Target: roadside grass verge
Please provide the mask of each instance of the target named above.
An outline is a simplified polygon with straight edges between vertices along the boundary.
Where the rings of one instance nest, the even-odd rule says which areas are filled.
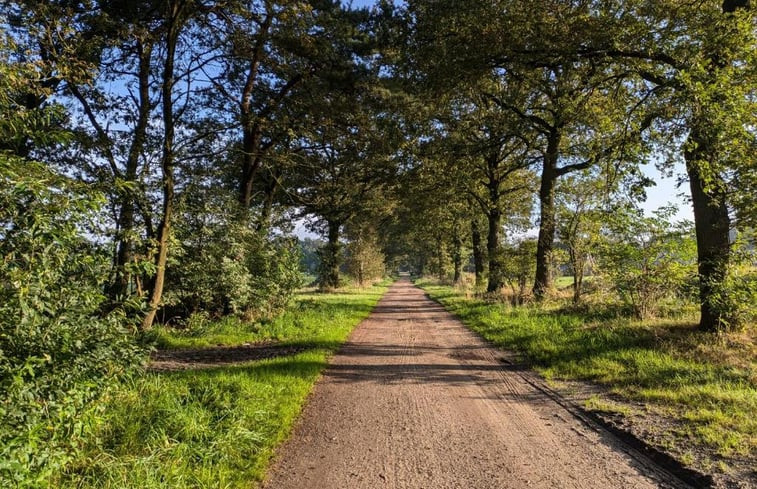
[[[465,297],[464,293],[451,287],[419,282],[431,298],[439,302],[472,329],[497,346],[517,352],[547,379],[584,380],[606,385],[612,393],[628,400],[643,402],[651,409],[681,422],[682,429],[673,434],[683,440],[707,446],[719,455],[753,457],[757,451],[757,353],[754,341],[754,331],[722,337],[699,333],[691,322],[666,320],[639,322],[624,318],[598,318],[548,307],[530,306],[517,307]]]
[[[54,487],[81,488],[141,489],[164,488],[249,488],[262,479],[275,447],[286,438],[309,392],[333,353],[361,320],[367,317],[387,288],[385,283],[371,288],[343,290],[333,294],[301,293],[292,309],[275,319],[253,325],[227,319],[205,325],[204,331],[178,332],[165,329],[158,332],[157,339],[162,347],[193,348],[220,344],[231,345],[270,339],[307,345],[306,350],[293,355],[214,368],[168,372],[147,372],[126,385],[113,390],[105,400],[87,445],[83,447],[75,463],[54,483]]]
[[[348,323],[356,317],[364,318],[371,312],[377,300],[373,300],[376,294],[385,292],[389,282],[381,282],[375,286],[365,288],[347,287],[335,293],[322,293],[312,289],[303,290],[297,294],[294,304],[284,312],[275,318],[255,321],[247,321],[235,316],[227,316],[214,321],[201,314],[194,314],[182,328],[158,326],[149,333],[150,339],[158,349],[183,349],[212,347],[221,345],[230,346],[267,341],[276,341],[285,344],[318,341],[338,340],[339,336],[333,329],[333,323]]]

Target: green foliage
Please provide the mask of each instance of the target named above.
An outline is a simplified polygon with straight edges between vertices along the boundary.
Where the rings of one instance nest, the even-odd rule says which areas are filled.
[[[710,299],[710,303],[716,310],[721,311],[720,319],[723,323],[719,329],[723,331],[737,330],[746,328],[757,323],[757,270],[757,256],[754,246],[754,241],[744,240],[742,236],[732,247],[731,264],[724,279],[714,286]]]
[[[347,255],[346,264],[348,273],[354,278],[358,286],[362,286],[370,282],[381,279],[385,273],[385,257],[373,236],[359,237],[351,241],[347,247]]]
[[[175,489],[206,487],[247,488],[263,478],[267,464],[280,442],[286,438],[312,387],[327,363],[327,359],[344,341],[355,326],[369,314],[386,289],[384,285],[364,290],[346,290],[337,294],[299,294],[294,306],[280,317],[261,323],[247,323],[234,319],[204,322],[200,331],[172,330],[158,326],[161,344],[177,347],[204,347],[223,343],[231,345],[274,338],[299,350],[272,359],[242,363],[238,365],[184,372],[150,373],[123,386],[110,397],[106,411],[106,419],[75,463],[57,482],[57,486],[100,489],[156,488]]]
[[[573,300],[575,304],[580,303],[584,274],[593,261],[592,254],[596,248],[601,226],[601,216],[600,206],[604,183],[598,179],[596,175],[585,174],[564,177],[558,187],[557,201],[558,205],[557,220],[557,230],[560,241],[567,251],[567,260],[573,276]]]
[[[339,272],[344,260],[342,252],[344,245],[338,242],[326,242],[317,252],[319,266],[318,267],[318,280],[321,287],[326,290],[331,289],[336,289],[342,285],[342,281]]]
[[[504,252],[505,256],[503,274],[511,288],[513,293],[512,300],[514,304],[522,303],[525,299],[527,284],[533,280],[536,265],[535,261],[536,243],[536,239],[523,239],[523,240],[505,247]]]
[[[129,328],[133,325],[123,309],[107,310],[103,288],[109,274],[108,255],[85,237],[85,231],[102,202],[101,198],[88,194],[84,188],[46,170],[42,165],[0,155],[0,486],[34,487],[43,486],[46,477],[66,463],[78,446],[85,429],[81,417],[108,385],[126,374],[142,357]]]
[[[300,265],[301,270],[306,274],[310,276],[317,276],[319,267],[318,249],[322,247],[324,243],[319,240],[308,238],[304,238],[299,240],[300,246],[300,252],[301,256]]]
[[[689,223],[670,223],[676,208],[667,207],[656,211],[652,217],[645,217],[631,209],[619,209],[608,218],[605,239],[601,246],[602,271],[608,277],[623,302],[631,308],[637,317],[646,318],[653,315],[660,300],[667,296],[684,297],[691,284],[692,278],[696,276],[696,243]]]
[[[43,107],[28,103],[29,100],[43,100],[51,94],[51,90],[33,82],[40,76],[40,72],[50,68],[42,62],[20,62],[14,59],[18,46],[7,32],[0,31],[0,112],[3,116],[0,120],[0,151],[8,150],[17,154],[26,153],[29,145],[47,146],[64,142],[66,136],[57,125],[66,117],[63,108],[57,104],[47,104]]]
[[[166,313],[187,317],[194,312],[203,311],[211,315],[232,314],[247,317],[270,317],[284,310],[291,301],[295,290],[302,285],[302,276],[299,267],[301,257],[296,240],[284,237],[271,236],[264,230],[256,230],[249,222],[234,215],[224,215],[223,206],[213,207],[213,200],[207,199],[203,208],[191,208],[177,225],[175,251],[167,274],[168,282],[165,300],[168,306]],[[234,208],[234,203],[228,203],[227,207]]]

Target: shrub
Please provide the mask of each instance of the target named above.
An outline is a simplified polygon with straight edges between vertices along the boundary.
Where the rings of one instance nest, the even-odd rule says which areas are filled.
[[[505,279],[510,286],[512,291],[512,295],[510,299],[513,305],[518,305],[523,303],[526,299],[528,282],[533,280],[535,272],[536,263],[534,258],[536,253],[536,241],[532,239],[524,239],[507,246],[504,250],[505,257],[503,273]]]
[[[296,240],[283,236],[273,236],[265,230],[257,230],[245,219],[241,219],[238,213],[229,214],[227,208],[233,208],[234,203],[213,205],[212,202],[203,209],[194,208],[184,214],[177,224],[175,250],[167,275],[166,309],[164,313],[164,320],[176,315],[185,318],[198,311],[205,311],[213,315],[233,314],[250,318],[269,317],[282,311],[290,302],[296,289],[302,285],[299,248]]]
[[[754,240],[737,240],[732,246],[731,262],[723,281],[714,285],[710,300],[715,309],[722,311],[721,320],[727,323],[721,325],[723,331],[735,330],[755,324],[757,320],[757,310],[754,306],[757,302],[757,253],[754,248]]]
[[[126,374],[141,359],[141,351],[136,344],[123,308],[105,311],[106,299],[103,291],[110,269],[107,254],[87,238],[87,225],[103,201],[38,164],[0,155],[0,487],[38,487],[73,454],[83,433],[82,413],[89,409],[107,387]]]
[[[620,209],[607,220],[601,252],[602,271],[607,276],[622,300],[641,320],[654,315],[659,301],[665,297],[683,298],[691,277],[696,275],[696,245],[690,223],[672,223],[671,219],[675,211],[673,207],[664,207],[654,213],[653,217],[644,217],[634,210]]]

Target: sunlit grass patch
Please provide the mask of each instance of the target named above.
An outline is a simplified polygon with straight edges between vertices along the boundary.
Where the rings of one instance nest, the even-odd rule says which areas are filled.
[[[277,319],[251,327],[240,322],[225,320],[209,325],[204,333],[188,333],[165,330],[160,332],[162,345],[193,348],[217,344],[221,340],[228,345],[274,339],[308,346],[305,351],[292,355],[222,367],[173,372],[147,373],[111,393],[104,406],[104,419],[98,419],[90,444],[83,449],[77,460],[56,483],[56,487],[121,489],[186,488],[249,488],[262,478],[276,446],[286,438],[313,385],[327,364],[328,358],[344,341],[355,326],[368,315],[386,289],[385,285],[331,294],[301,294],[293,308]]]
[[[386,282],[373,287],[340,289],[337,293],[319,293],[311,289],[298,293],[294,304],[286,311],[273,319],[249,321],[233,316],[212,320],[201,314],[195,315],[187,320],[185,324],[177,328],[161,326],[155,328],[150,334],[157,347],[163,349],[201,348],[221,345],[228,346],[265,341],[296,342],[317,337],[322,341],[326,339],[333,323],[367,317],[370,313],[375,303],[374,299],[381,296],[386,289]]]

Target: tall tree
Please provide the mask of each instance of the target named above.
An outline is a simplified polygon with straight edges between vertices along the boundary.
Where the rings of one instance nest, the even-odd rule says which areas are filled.
[[[756,111],[754,94],[757,41],[754,10],[748,1],[700,2],[685,5],[671,0],[666,2],[629,1],[622,6],[628,14],[619,18],[615,9],[608,9],[599,19],[600,27],[595,29],[595,36],[581,46],[568,49],[575,58],[611,58],[653,87],[656,97],[667,109],[659,114],[658,123],[678,139],[667,142],[668,146],[681,148],[691,193],[696,228],[701,311],[700,329],[712,331],[736,325],[729,311],[727,292],[722,285],[727,274],[730,260],[729,234],[732,226],[731,210],[745,226],[754,222],[754,200],[748,188],[755,183],[754,167],[755,141],[753,123]]]
[[[465,91],[450,99],[448,106],[441,109],[429,147],[436,147],[431,156],[439,168],[437,179],[440,184],[464,196],[463,202],[473,202],[487,219],[486,242],[488,262],[487,293],[498,292],[504,285],[504,271],[503,228],[506,220],[513,220],[524,217],[527,222],[530,216],[533,176],[531,169],[535,163],[532,146],[535,133],[531,131],[517,118],[494,102],[491,93],[496,85],[490,82]]]
[[[165,50],[161,74],[161,101],[163,130],[161,164],[162,190],[162,208],[157,233],[157,250],[155,254],[155,275],[152,281],[147,313],[142,324],[143,329],[151,328],[161,303],[168,260],[169,243],[174,209],[175,187],[175,130],[174,85],[176,81],[176,53],[182,28],[187,20],[189,6],[185,0],[168,0],[165,5],[165,10],[163,19],[164,45]]]
[[[396,163],[394,152],[399,135],[390,114],[376,114],[375,106],[381,99],[373,96],[362,83],[351,87],[342,87],[343,91],[330,91],[326,97],[327,106],[316,102],[316,98],[324,96],[323,92],[312,94],[313,122],[307,133],[303,133],[293,151],[290,167],[284,175],[286,193],[292,204],[302,209],[302,214],[316,217],[315,228],[324,228],[327,240],[322,257],[325,266],[321,281],[325,288],[339,287],[339,266],[341,262],[341,234],[345,225],[359,213],[367,212],[371,206],[382,206],[380,198],[394,180],[396,173]]]
[[[555,185],[560,176],[611,161],[616,165],[637,160],[640,134],[647,127],[643,118],[631,119],[635,112],[628,110],[630,98],[637,88],[628,82],[624,72],[599,59],[585,60],[561,56],[565,44],[575,37],[582,39],[586,36],[593,6],[585,2],[524,2],[517,0],[489,2],[473,2],[452,10],[448,2],[408,1],[407,14],[414,29],[410,37],[411,59],[416,67],[410,75],[439,90],[458,91],[493,78],[502,86],[519,86],[519,90],[490,89],[490,100],[519,118],[522,126],[540,135],[534,144],[541,153],[541,174],[538,194],[540,205],[539,238],[537,248],[537,268],[533,291],[537,298],[544,296],[551,286],[550,259],[555,237]],[[459,69],[448,70],[451,60]]]

